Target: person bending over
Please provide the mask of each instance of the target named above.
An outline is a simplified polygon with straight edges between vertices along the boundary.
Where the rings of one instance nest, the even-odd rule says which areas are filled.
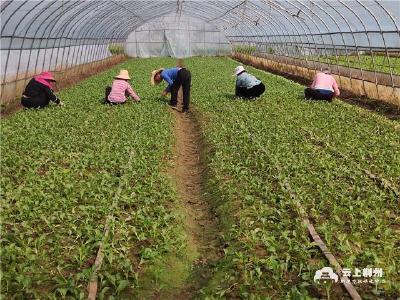
[[[183,108],[182,112],[188,112],[189,110],[190,95],[191,81],[191,75],[190,71],[183,67],[176,67],[168,69],[161,68],[153,71],[151,75],[151,83],[153,86],[159,84],[164,79],[168,84],[167,88],[162,92],[161,96],[165,97],[169,93],[171,93],[171,98],[169,104],[170,106],[175,107],[177,106],[177,98],[179,89],[182,85],[183,95]]]
[[[127,70],[120,70],[120,73],[115,77],[111,87],[107,87],[105,91],[105,103],[111,104],[113,105],[126,103],[127,97],[132,96],[133,101],[140,102],[140,98],[132,88],[128,81],[131,79]]]
[[[340,91],[338,87],[337,83],[334,77],[330,73],[330,69],[326,68],[321,72],[317,72],[310,87],[305,89],[305,99],[319,100],[332,101],[333,97],[340,95]]]
[[[233,76],[237,76],[236,81],[235,96],[248,99],[253,99],[258,97],[265,92],[265,85],[258,79],[254,76],[250,74],[245,70],[243,66],[237,66]]]
[[[62,106],[63,104],[58,97],[54,94],[53,89],[53,85],[56,81],[51,73],[52,72],[43,72],[31,79],[25,89],[23,94],[21,98],[21,104],[26,108],[43,108],[49,105],[50,101]]]

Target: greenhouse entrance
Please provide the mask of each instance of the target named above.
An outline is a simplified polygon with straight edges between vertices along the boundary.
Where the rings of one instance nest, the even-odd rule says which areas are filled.
[[[393,1],[235,1],[2,1],[1,6],[1,151],[1,298],[11,299],[396,299],[400,295],[399,274],[400,198],[399,69],[400,41],[398,4]]]

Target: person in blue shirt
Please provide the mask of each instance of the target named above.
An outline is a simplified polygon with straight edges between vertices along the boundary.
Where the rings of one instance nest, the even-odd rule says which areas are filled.
[[[258,79],[254,76],[250,74],[245,70],[243,66],[237,66],[233,76],[237,76],[236,83],[235,96],[248,99],[253,99],[258,97],[265,92],[265,85]]]
[[[163,79],[169,84],[163,92],[162,92],[161,96],[165,96],[169,93],[171,93],[171,98],[169,104],[173,107],[177,107],[177,98],[179,89],[182,85],[183,95],[183,107],[182,112],[188,112],[189,108],[190,97],[191,75],[190,71],[183,67],[176,67],[168,69],[162,69],[154,70],[151,75],[151,85],[158,85]]]

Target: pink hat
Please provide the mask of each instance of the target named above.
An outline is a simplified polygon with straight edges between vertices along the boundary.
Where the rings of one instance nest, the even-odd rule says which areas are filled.
[[[40,78],[45,80],[56,81],[53,76],[51,72],[43,72],[39,74],[38,77],[40,77]]]

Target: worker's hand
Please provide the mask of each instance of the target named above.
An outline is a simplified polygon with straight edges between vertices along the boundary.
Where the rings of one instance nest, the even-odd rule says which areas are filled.
[[[161,94],[162,98],[163,97],[167,96],[168,92],[167,91],[163,91]]]
[[[63,105],[64,107],[64,104],[61,100],[58,105],[62,107]]]

